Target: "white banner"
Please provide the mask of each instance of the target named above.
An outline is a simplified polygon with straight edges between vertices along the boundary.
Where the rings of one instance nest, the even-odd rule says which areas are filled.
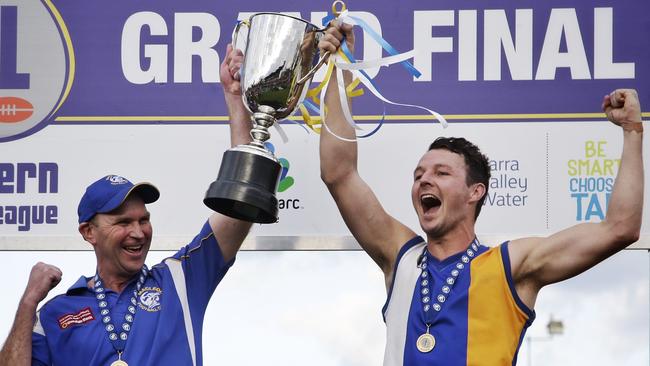
[[[207,187],[216,178],[223,151],[229,146],[227,125],[135,125],[117,126],[95,125],[52,125],[37,134],[18,140],[0,144],[0,250],[65,250],[90,249],[77,232],[77,204],[87,185],[106,174],[120,174],[134,181],[151,181],[161,190],[161,200],[149,206],[154,226],[154,249],[175,249],[189,239],[211,212],[201,203]],[[410,199],[413,169],[431,141],[438,136],[463,136],[476,143],[491,160],[492,177],[485,205],[477,223],[477,232],[482,241],[493,246],[506,239],[535,235],[547,235],[580,222],[599,221],[604,217],[609,193],[618,168],[622,139],[621,129],[603,121],[594,122],[452,123],[447,130],[434,123],[387,124],[373,137],[359,142],[361,174],[374,190],[388,212],[418,232],[418,223]],[[318,157],[318,136],[294,125],[284,125],[290,140],[284,145],[277,135],[272,138],[276,155],[289,168],[280,185],[280,220],[277,224],[255,225],[243,248],[270,250],[299,249],[357,249],[356,242],[351,237],[320,177]],[[645,214],[641,240],[632,247],[650,248],[649,218]]]

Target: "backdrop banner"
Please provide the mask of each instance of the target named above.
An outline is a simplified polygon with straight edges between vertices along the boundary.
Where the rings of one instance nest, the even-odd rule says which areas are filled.
[[[650,114],[650,49],[648,45],[650,3],[641,0],[582,2],[575,0],[546,2],[443,0],[428,4],[416,1],[359,0],[346,2],[351,15],[365,21],[399,52],[414,51],[412,62],[422,75],[416,77],[398,65],[367,70],[380,92],[391,101],[425,106],[446,116],[450,126],[445,129],[423,110],[387,105],[368,92],[353,99],[353,115],[365,133],[384,123],[376,134],[359,142],[361,172],[390,214],[417,230],[418,223],[410,201],[413,169],[431,141],[438,136],[464,136],[477,144],[489,157],[493,174],[484,208],[476,226],[480,239],[490,245],[521,236],[547,235],[573,224],[603,220],[620,160],[622,132],[606,120],[599,108],[604,95],[616,88],[638,88],[646,119]],[[175,249],[197,231],[211,211],[201,203],[207,187],[216,177],[223,153],[229,146],[228,115],[219,81],[219,68],[236,22],[258,12],[281,12],[306,19],[320,26],[332,3],[295,1],[114,1],[0,0],[0,250],[67,250],[90,249],[77,232],[77,204],[86,186],[103,175],[113,174],[158,185],[162,199],[149,206],[155,231],[153,249]],[[284,168],[278,190],[280,222],[255,226],[243,248],[262,250],[313,249],[358,249],[319,176],[318,135],[305,129],[299,112],[281,123],[290,140],[286,143],[272,130],[271,146]],[[357,28],[356,59],[371,60],[389,55],[374,38]],[[649,214],[644,217],[641,240],[632,247],[650,249]],[[312,88],[325,76],[323,69],[315,76]]]

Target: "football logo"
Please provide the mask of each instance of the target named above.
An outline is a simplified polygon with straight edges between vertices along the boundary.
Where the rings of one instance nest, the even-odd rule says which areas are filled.
[[[157,287],[144,287],[138,292],[139,300],[139,307],[144,310],[150,312],[155,312],[160,311],[161,307],[161,300],[162,290]]]
[[[45,127],[52,117],[68,96],[74,76],[74,55],[70,38],[65,23],[51,1],[29,0],[21,0],[16,4],[6,5],[0,3],[0,142],[15,140],[32,134]]]
[[[16,123],[21,122],[25,120],[30,117],[33,113],[33,106],[28,101],[21,98],[13,97],[0,97],[0,123]]]

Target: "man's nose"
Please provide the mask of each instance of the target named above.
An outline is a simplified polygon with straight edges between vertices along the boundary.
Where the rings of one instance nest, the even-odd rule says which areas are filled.
[[[139,239],[144,238],[144,232],[142,227],[140,223],[136,222],[131,225],[130,236],[132,236],[134,238]]]
[[[430,171],[424,171],[420,178],[420,183],[423,185],[433,185],[434,181],[434,173]]]

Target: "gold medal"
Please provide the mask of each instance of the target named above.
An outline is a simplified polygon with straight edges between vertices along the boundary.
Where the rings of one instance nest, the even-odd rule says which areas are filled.
[[[423,353],[427,353],[433,350],[436,342],[434,336],[427,332],[419,336],[416,343],[416,346],[419,351]]]
[[[118,360],[114,361],[110,366],[128,366],[128,363],[122,360],[121,359],[122,352],[120,351],[118,351]]]

